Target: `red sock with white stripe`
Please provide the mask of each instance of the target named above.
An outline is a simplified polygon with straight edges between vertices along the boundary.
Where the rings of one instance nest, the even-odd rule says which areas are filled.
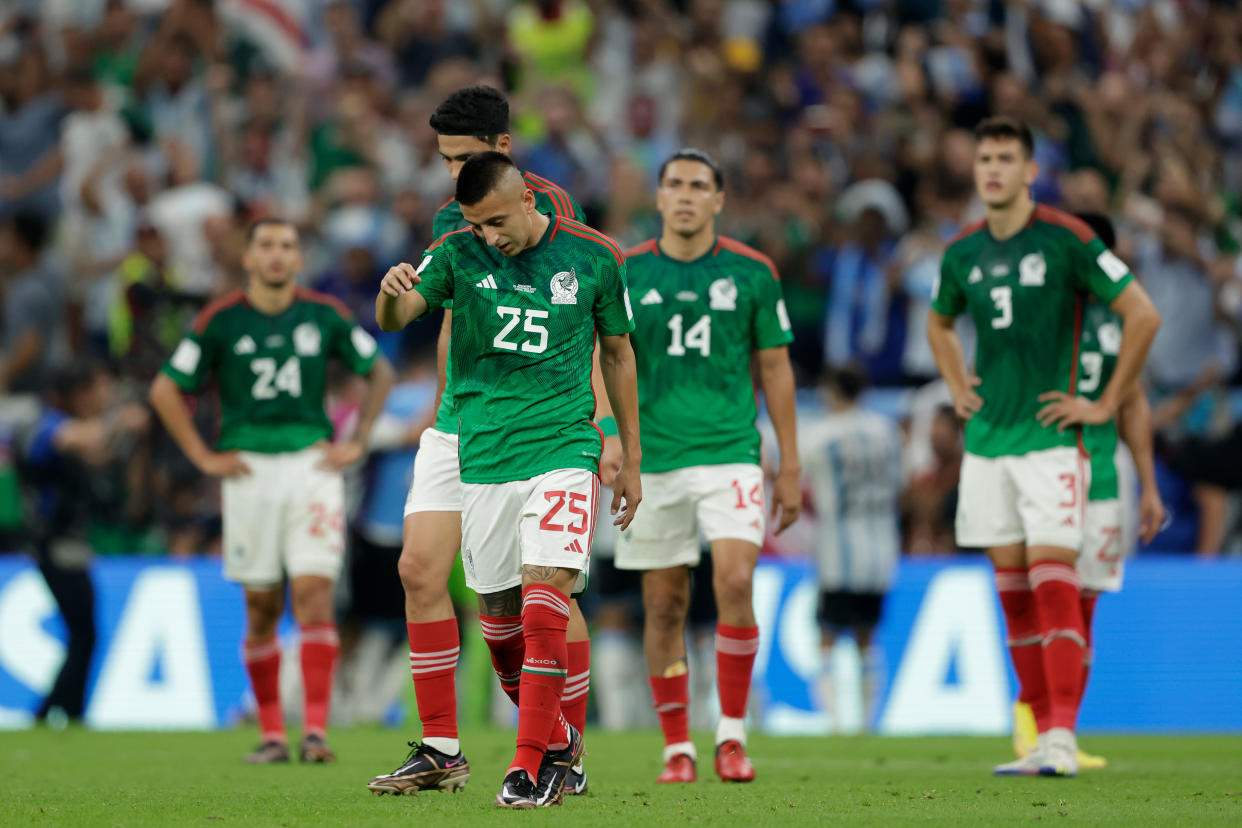
[[[732,740],[745,744],[744,722],[754,662],[759,644],[759,631],[757,626],[740,627],[717,623],[715,641],[718,691],[721,711],[721,718],[717,730],[717,744]]]
[[[490,652],[494,668],[503,691],[508,695],[515,705],[519,705],[519,689],[522,662],[525,652],[522,620],[521,616],[480,616],[480,623],[484,637]]]
[[[1019,684],[1019,701],[1030,706],[1039,733],[1049,730],[1050,702],[1045,680],[1041,629],[1038,612],[1025,568],[996,568],[995,573],[996,586],[1006,623],[1007,645]]]
[[[685,672],[675,676],[648,676],[656,711],[665,742],[665,762],[674,754],[685,753],[695,759],[696,755],[689,733],[688,709],[689,695],[688,690],[689,674]]]
[[[333,674],[339,650],[339,643],[335,625],[331,622],[302,626],[301,645],[301,660],[304,695],[304,735],[325,735],[329,713]]]
[[[262,742],[285,742],[286,738],[279,689],[279,675],[281,656],[280,644],[276,636],[262,641],[245,641],[243,648],[243,656],[257,706]]]
[[[1029,576],[1040,620],[1040,630],[1043,637],[1043,664],[1050,702],[1049,725],[1050,729],[1063,728],[1072,731],[1075,726],[1082,685],[1083,668],[1086,651],[1078,573],[1073,565],[1051,561],[1040,561],[1030,568]]]
[[[1083,618],[1084,637],[1086,644],[1081,689],[1079,696],[1079,708],[1083,699],[1088,682],[1089,674],[1094,655],[1093,648],[1093,636],[1092,631],[1093,619],[1099,592],[1092,590],[1082,590],[1080,597],[1080,607]]]
[[[451,756],[459,753],[455,683],[456,669],[460,652],[460,638],[456,618],[449,618],[434,622],[406,623],[410,647],[410,667],[415,689],[419,717],[422,725],[423,742],[434,749]]]
[[[538,778],[538,771],[548,744],[563,737],[553,737],[553,732],[561,720],[561,700],[565,684],[568,658],[566,636],[569,617],[569,598],[544,583],[526,586],[523,591],[522,620],[525,654],[521,668],[517,751],[508,771],[524,769],[533,781]]]
[[[568,672],[561,704],[561,710],[566,720],[581,733],[585,731],[587,703],[590,686],[590,640],[568,642],[567,647],[567,664]]]

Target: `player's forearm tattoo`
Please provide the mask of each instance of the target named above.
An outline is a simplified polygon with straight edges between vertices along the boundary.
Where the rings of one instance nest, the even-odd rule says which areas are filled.
[[[509,617],[521,615],[521,587],[515,587],[500,592],[478,595],[478,610],[480,614],[493,617]]]
[[[546,583],[552,581],[560,571],[560,567],[548,566],[543,566],[523,565],[522,572],[524,581],[528,581],[538,583]]]

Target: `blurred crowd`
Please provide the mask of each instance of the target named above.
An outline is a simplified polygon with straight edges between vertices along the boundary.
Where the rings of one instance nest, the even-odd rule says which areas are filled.
[[[256,217],[278,213],[299,223],[307,253],[306,284],[340,297],[377,336],[405,379],[361,487],[357,524],[374,540],[391,541],[400,518],[384,519],[434,397],[434,325],[381,336],[372,322],[375,285],[390,262],[414,258],[429,241],[432,214],[452,193],[427,117],[440,100],[462,86],[489,82],[510,94],[517,163],[568,188],[598,227],[628,246],[659,233],[653,190],[660,161],[685,144],[714,153],[726,172],[724,232],[766,252],[778,264],[796,337],[792,351],[810,417],[825,406],[816,384],[827,368],[859,365],[873,384],[863,402],[900,420],[907,443],[902,516],[906,550],[922,555],[952,552],[952,514],[962,442],[922,331],[941,250],[958,229],[983,214],[972,184],[972,124],[990,112],[1019,116],[1037,131],[1037,199],[1073,211],[1107,211],[1119,225],[1119,252],[1141,278],[1165,319],[1145,373],[1160,433],[1160,483],[1177,519],[1157,543],[1163,551],[1219,553],[1240,543],[1234,524],[1242,439],[1236,434],[1242,294],[1242,16],[1232,3],[1200,0],[252,0],[11,0],[0,5],[0,412],[30,398],[65,407],[65,368],[94,365],[104,396],[98,425],[120,477],[113,507],[89,518],[92,545],[100,551],[197,553],[209,548],[218,532],[214,491],[134,406],[199,307],[245,282],[240,260],[244,227]],[[205,396],[195,414],[209,434],[217,412]],[[341,384],[336,421],[349,421],[351,387]]]

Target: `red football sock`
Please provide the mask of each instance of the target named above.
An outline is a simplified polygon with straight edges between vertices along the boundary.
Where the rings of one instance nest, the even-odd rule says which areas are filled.
[[[757,626],[739,627],[717,623],[715,641],[718,691],[722,717],[740,719],[745,717],[753,667],[759,643],[759,631]]]
[[[1030,705],[1039,733],[1049,729],[1050,703],[1045,680],[1042,645],[1039,618],[1025,568],[997,568],[995,572],[996,585],[1007,627],[1007,645],[1019,684],[1019,701]]]
[[[458,735],[456,712],[455,676],[460,650],[460,638],[456,618],[424,623],[406,623],[410,646],[410,665],[424,738],[432,737],[457,739]]]
[[[339,649],[339,643],[334,623],[323,623],[302,626],[301,647],[301,660],[305,704],[303,734],[324,736],[328,719],[333,673]]]
[[[561,703],[561,708],[566,720],[581,733],[585,731],[586,713],[590,682],[590,639],[567,643],[568,663],[568,673]]]
[[[658,716],[666,745],[690,742],[688,714],[688,690],[689,676],[687,672],[674,677],[649,676],[655,708]]]
[[[279,688],[279,675],[281,652],[278,639],[274,636],[264,641],[246,641],[243,648],[243,656],[257,705],[262,741],[286,742]]]
[[[521,616],[480,616],[480,624],[491,655],[494,668],[504,692],[508,695],[515,705],[519,705],[519,689],[521,674],[521,666],[525,651]]]
[[[1040,561],[1030,568],[1029,577],[1035,597],[1043,640],[1043,662],[1051,709],[1048,727],[1074,729],[1076,721],[1082,681],[1086,645],[1080,598],[1079,578],[1074,566],[1060,562]]]
[[[516,755],[510,767],[526,770],[532,780],[537,779],[540,765],[561,715],[560,706],[566,678],[568,657],[566,637],[569,615],[568,598],[555,589],[544,584],[536,584],[523,588],[522,623],[525,653],[521,668],[519,714]]]
[[[1086,642],[1086,653],[1083,666],[1082,687],[1079,696],[1079,704],[1080,708],[1087,686],[1089,674],[1094,655],[1092,627],[1094,613],[1099,595],[1099,592],[1092,590],[1083,590],[1080,597],[1080,607],[1083,618],[1084,632],[1084,638]]]

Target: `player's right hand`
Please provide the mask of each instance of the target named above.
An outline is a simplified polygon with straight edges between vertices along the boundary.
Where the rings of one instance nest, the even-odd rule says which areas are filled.
[[[980,377],[972,375],[967,378],[968,386],[959,394],[953,394],[953,403],[956,414],[962,421],[969,421],[982,407],[984,402],[981,396],[973,390],[983,382]]]
[[[237,450],[228,452],[209,452],[197,465],[204,474],[225,478],[231,478],[250,474],[251,470],[241,458]]]
[[[623,457],[620,469],[616,473],[612,486],[614,494],[611,506],[611,514],[616,516],[613,522],[622,532],[631,524],[642,497],[640,472],[636,464],[626,462]]]
[[[392,297],[398,297],[412,290],[421,280],[414,266],[407,262],[403,262],[389,268],[381,282],[381,292]]]

